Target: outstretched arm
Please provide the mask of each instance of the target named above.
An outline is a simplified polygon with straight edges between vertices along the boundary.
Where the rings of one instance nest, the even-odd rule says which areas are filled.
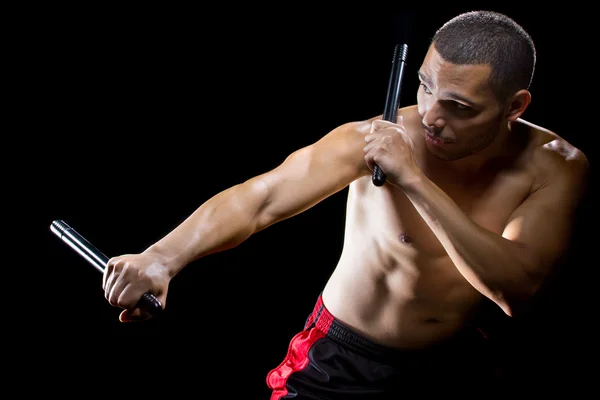
[[[182,268],[201,257],[237,246],[253,234],[277,222],[291,217],[309,208],[345,187],[356,178],[369,172],[362,157],[362,148],[368,128],[360,128],[364,123],[350,123],[337,128],[315,143],[293,153],[277,168],[220,192],[209,199],[172,231],[140,254],[130,254],[111,258],[105,271],[103,283],[106,297],[112,305],[125,309],[120,320],[144,319],[150,317],[135,306],[137,301],[145,291],[152,293],[165,305],[169,282]]]

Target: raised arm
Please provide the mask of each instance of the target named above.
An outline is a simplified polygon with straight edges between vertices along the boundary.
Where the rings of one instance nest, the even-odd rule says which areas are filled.
[[[129,254],[111,258],[105,271],[103,282],[106,297],[112,305],[124,309],[120,320],[144,319],[149,316],[134,306],[144,292],[152,292],[165,307],[169,281],[183,268],[201,257],[237,246],[253,234],[277,222],[291,217],[313,206],[324,199],[341,190],[358,177],[370,173],[361,154],[365,136],[369,128],[368,122],[345,124],[335,129],[318,141],[291,154],[277,168],[222,191],[209,199],[173,230],[140,254]]]
[[[373,133],[366,137],[365,155],[368,163],[377,162],[388,176],[388,182],[400,187],[440,242],[458,270],[473,287],[500,306],[507,315],[511,316],[518,312],[539,289],[554,266],[564,254],[569,244],[575,221],[575,214],[586,190],[589,176],[589,164],[585,154],[558,137],[529,153],[529,175],[536,177],[529,194],[510,215],[501,233],[489,230],[473,221],[457,204],[453,199],[423,173],[413,156],[412,143],[403,127],[382,121],[375,121]]]
[[[438,238],[460,272],[475,288],[500,306],[506,314],[512,316],[536,293],[555,264],[565,254],[574,225],[576,211],[585,189],[588,175],[588,161],[580,151],[575,150],[568,156],[555,152],[549,143],[544,151],[545,163],[553,164],[547,180],[531,193],[511,215],[501,235],[492,232],[471,221],[447,195],[428,179],[421,179],[404,188],[408,197]]]

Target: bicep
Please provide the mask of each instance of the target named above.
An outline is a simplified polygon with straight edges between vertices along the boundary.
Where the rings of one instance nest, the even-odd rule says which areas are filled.
[[[364,135],[348,126],[331,133],[312,145],[303,148],[289,155],[281,165],[271,171],[255,178],[268,188],[268,195],[261,213],[260,223],[261,229],[281,220],[295,215],[315,205],[324,199],[338,192],[347,186],[354,180],[369,172],[363,157]]]

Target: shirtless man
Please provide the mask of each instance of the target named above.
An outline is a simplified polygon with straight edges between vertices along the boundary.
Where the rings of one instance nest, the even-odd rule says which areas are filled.
[[[448,391],[453,381],[464,391],[461,379],[489,384],[494,377],[493,365],[488,369],[481,363],[485,356],[472,323],[481,305],[489,299],[510,317],[521,312],[541,286],[567,248],[576,211],[586,187],[589,166],[585,154],[551,131],[521,118],[531,102],[529,87],[534,71],[536,52],[531,38],[520,26],[504,15],[488,12],[469,12],[453,18],[438,30],[418,71],[419,85],[416,104],[398,110],[398,123],[385,122],[380,117],[340,125],[315,143],[292,153],[280,166],[221,192],[204,203],[169,234],[141,253],[112,257],[102,279],[106,297],[111,305],[122,308],[121,321],[145,320],[150,316],[136,305],[143,293],[152,292],[165,306],[170,280],[193,260],[237,246],[253,234],[304,211],[343,189],[349,187],[343,252],[303,330],[292,339],[287,357],[267,375],[267,383],[272,390],[272,399],[395,398],[413,383]],[[387,182],[380,187],[371,183],[374,163],[387,175]]]

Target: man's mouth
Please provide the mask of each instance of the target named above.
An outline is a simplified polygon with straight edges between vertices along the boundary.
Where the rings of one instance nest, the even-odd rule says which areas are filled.
[[[452,142],[445,140],[442,138],[435,136],[427,130],[426,131],[426,141],[436,146],[441,146]]]

